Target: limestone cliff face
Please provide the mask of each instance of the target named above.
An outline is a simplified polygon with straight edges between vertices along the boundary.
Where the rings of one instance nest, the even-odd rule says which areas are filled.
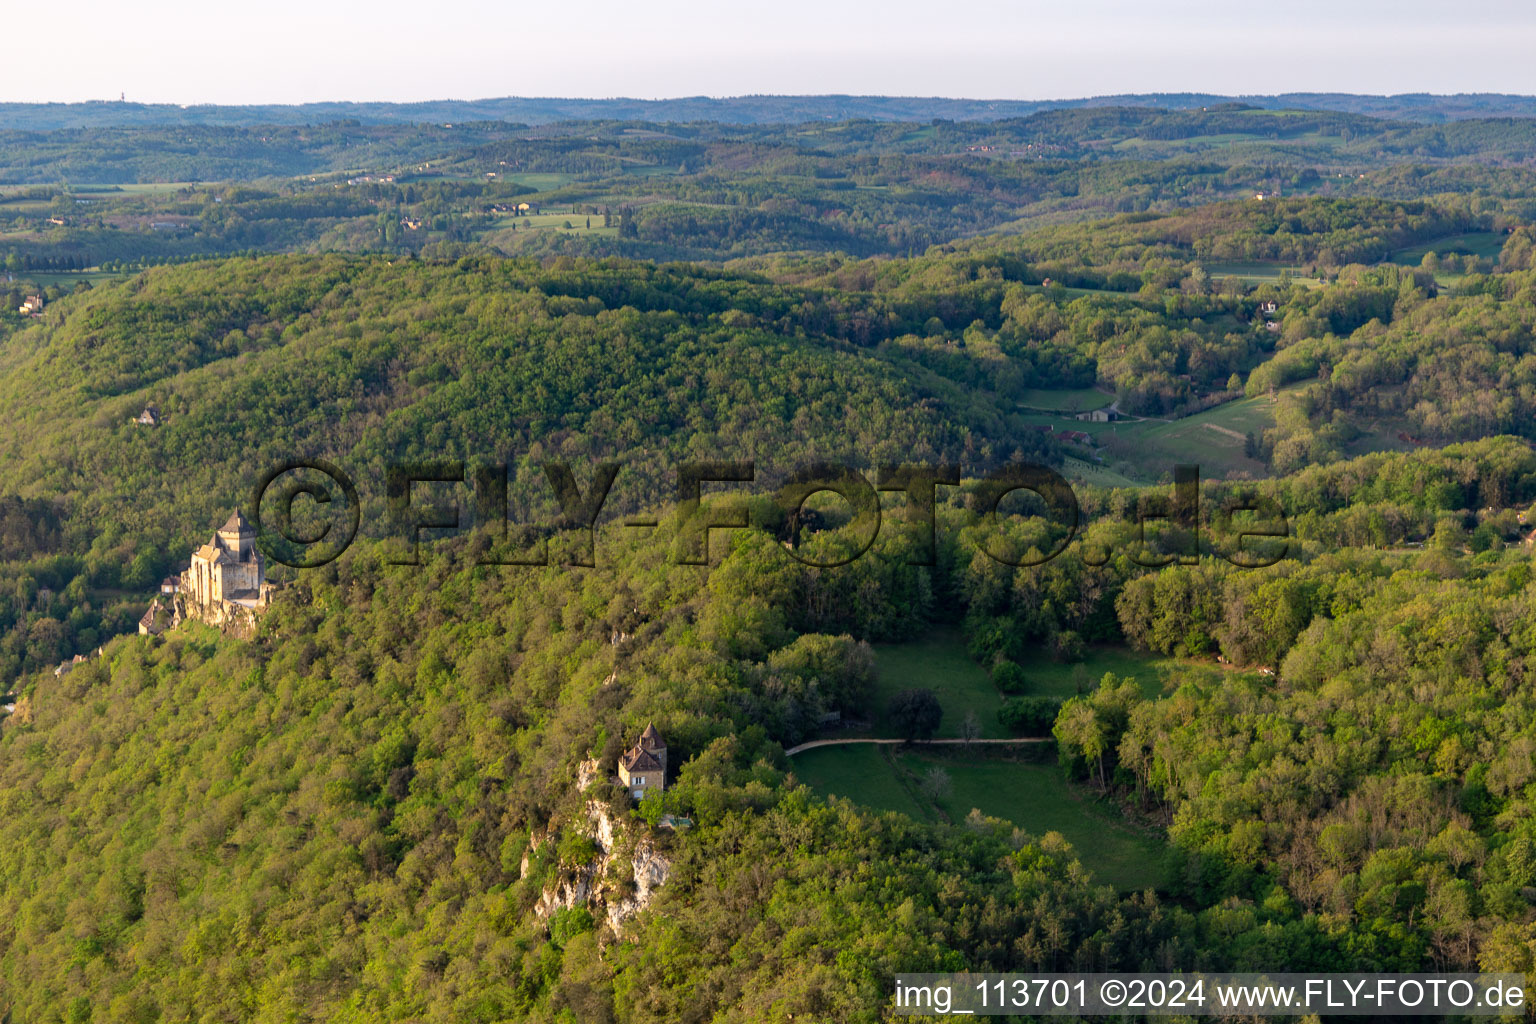
[[[184,621],[193,620],[200,621],[236,638],[249,639],[255,635],[259,614],[257,610],[227,601],[204,603],[194,602],[186,593],[178,593],[173,600],[172,628]]]
[[[625,921],[648,908],[654,900],[656,892],[669,878],[671,863],[662,856],[647,836],[639,841],[631,855],[632,894],[609,900],[606,908],[609,925],[617,932]]]
[[[658,889],[668,880],[671,866],[649,835],[621,820],[615,820],[604,802],[589,798],[583,819],[572,826],[585,828],[599,850],[598,856],[587,864],[563,869],[556,883],[543,891],[534,909],[544,919],[561,909],[584,906],[618,934],[625,922],[650,906]],[[598,779],[596,761],[583,762],[577,776],[584,789]],[[526,873],[529,861],[525,854],[522,869]]]

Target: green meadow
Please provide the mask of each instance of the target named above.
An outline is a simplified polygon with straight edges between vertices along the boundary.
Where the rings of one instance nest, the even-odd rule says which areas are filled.
[[[1037,837],[1054,830],[1064,836],[1096,878],[1124,890],[1138,890],[1158,885],[1163,843],[1158,837],[1135,830],[1112,803],[1098,799],[1092,789],[1070,783],[1056,764],[1022,760],[1009,756],[953,756],[926,751],[911,751],[897,755],[902,770],[920,780],[936,767],[949,776],[949,791],[935,800],[951,821],[963,821],[973,808],[988,816],[1002,818]]]
[[[970,657],[964,639],[956,629],[937,629],[923,639],[897,644],[876,646],[876,682],[873,700],[876,713],[873,736],[894,736],[899,735],[887,718],[885,709],[894,695],[906,689],[923,688],[934,690],[945,713],[936,736],[958,738],[967,711],[975,711],[981,730],[980,736],[1002,738],[1010,735],[997,721],[996,714],[1002,699],[984,668]]]
[[[1204,265],[1207,272],[1214,278],[1237,277],[1252,285],[1279,284],[1282,275],[1287,275],[1290,280],[1308,287],[1319,287],[1323,284],[1319,278],[1303,275],[1302,268],[1269,261],[1219,261]]]
[[[851,744],[843,746],[824,747],[808,750],[795,756],[793,763],[796,776],[823,796],[837,795],[874,809],[901,813],[922,821],[935,822],[939,820],[937,810],[900,776],[894,766],[890,747],[870,744]]]
[[[988,751],[863,744],[812,749],[794,757],[794,775],[821,795],[842,797],[866,807],[901,813],[925,822],[963,822],[972,809],[1008,821],[1037,838],[1054,831],[1066,838],[1095,879],[1128,891],[1157,886],[1164,843],[1155,833],[1132,826],[1112,803],[1099,799],[1092,789],[1069,782],[1055,763]],[[947,777],[947,784],[937,787],[925,783],[936,768]]]
[[[1092,487],[1109,488],[1135,487],[1140,485],[1127,475],[1094,462],[1070,456],[1064,459],[1062,474],[1072,483],[1082,483]]]
[[[1019,400],[1022,407],[1046,412],[1061,412],[1076,413],[1102,408],[1112,403],[1113,397],[1093,387],[1073,389],[1026,389]]]
[[[1123,479],[1146,483],[1170,478],[1174,465],[1181,463],[1200,465],[1203,477],[1214,478],[1236,475],[1258,478],[1268,474],[1267,465],[1244,454],[1246,434],[1258,435],[1274,425],[1274,398],[1266,395],[1229,402],[1193,415],[1174,420],[1141,419],[1102,423],[1085,422],[1039,413],[1022,414],[1025,423],[1050,424],[1056,431],[1073,430],[1090,435],[1103,459],[1102,468]],[[1101,477],[1107,486],[1122,485],[1105,477]],[[1087,483],[1098,483],[1088,475]]]
[[[1122,436],[1130,439],[1138,457],[1152,463],[1160,454],[1170,461],[1168,465],[1155,467],[1161,473],[1170,473],[1174,462],[1192,463],[1201,466],[1203,475],[1214,477],[1237,473],[1266,476],[1266,468],[1262,462],[1247,457],[1243,452],[1247,433],[1258,435],[1274,425],[1274,398],[1264,395],[1229,402],[1197,414],[1168,422],[1150,420],[1127,424]]]
[[[885,709],[897,692],[918,687],[933,690],[945,714],[934,738],[960,738],[966,711],[975,711],[983,738],[1005,738],[1013,736],[997,722],[996,712],[1006,697],[994,687],[988,670],[972,658],[960,631],[952,628],[938,628],[920,640],[876,646],[876,681],[871,705],[874,712],[872,732],[847,735],[893,738],[901,735],[888,720]],[[1020,663],[1031,686],[1026,694],[1066,698],[1092,691],[1107,673],[1135,679],[1149,698],[1173,691],[1183,681],[1215,682],[1226,671],[1213,663],[1138,652],[1118,645],[1089,646],[1082,661],[1073,663],[1058,662],[1041,648]]]
[[[1442,237],[1428,242],[1394,251],[1389,258],[1391,262],[1406,265],[1419,265],[1428,252],[1440,254],[1468,254],[1495,260],[1500,256],[1506,238],[1502,232],[1473,232]]]
[[[1217,680],[1226,671],[1213,663],[1141,653],[1120,646],[1104,645],[1089,647],[1083,661],[1076,663],[1062,663],[1043,654],[1020,664],[1030,685],[1026,694],[1067,698],[1091,691],[1107,673],[1135,679],[1147,697],[1163,696],[1185,681],[1209,682]]]

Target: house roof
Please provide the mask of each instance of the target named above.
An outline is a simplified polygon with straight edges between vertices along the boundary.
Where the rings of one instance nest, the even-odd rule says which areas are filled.
[[[649,751],[638,746],[625,752],[620,762],[626,770],[631,772],[640,771],[662,771],[662,765],[659,759]]]
[[[648,748],[665,747],[666,745],[660,734],[655,728],[653,724],[649,723],[641,735],[639,743],[641,747]]]

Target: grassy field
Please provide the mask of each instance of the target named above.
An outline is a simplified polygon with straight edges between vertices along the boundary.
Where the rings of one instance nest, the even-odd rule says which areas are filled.
[[[548,191],[559,188],[574,180],[575,176],[567,173],[543,172],[526,173],[518,172],[508,172],[508,177],[517,183],[540,192]]]
[[[1095,688],[1106,673],[1135,678],[1148,698],[1164,695],[1184,681],[1208,682],[1219,679],[1224,670],[1211,663],[1141,653],[1119,646],[1094,646],[1089,648],[1084,661],[1074,664],[1058,662],[1043,653],[1021,665],[1031,686],[1027,694],[1068,698]]]
[[[1069,783],[1054,763],[988,753],[869,745],[816,748],[795,756],[794,775],[823,796],[840,796],[867,807],[905,814],[918,820],[962,822],[973,808],[1010,822],[1037,837],[1053,830],[1064,836],[1097,879],[1127,891],[1157,885],[1163,844],[1156,836],[1131,827],[1112,804],[1096,799],[1093,790]],[[924,793],[922,781],[936,767],[949,776],[948,790],[934,798]]]
[[[1072,457],[1066,457],[1061,474],[1074,483],[1083,483],[1093,487],[1109,488],[1132,487],[1141,486],[1137,482],[1117,471],[1095,463]]]
[[[590,215],[584,213],[572,214],[567,210],[525,215],[497,215],[498,222],[509,225],[515,221],[519,230],[523,230],[525,226],[535,229],[553,228],[558,229],[582,231],[586,230],[586,222],[590,219],[592,223],[591,231],[599,233],[617,234],[617,228],[602,228],[602,214]],[[572,224],[570,229],[563,228],[566,222]]]
[[[534,231],[559,231],[581,234],[617,236],[618,227],[602,227],[602,215],[571,214],[567,212],[555,213],[543,213],[526,216],[505,215],[499,219],[497,224],[482,232],[482,240],[489,244],[510,248],[515,246],[518,238]],[[590,219],[592,227],[585,227]]]
[[[1162,841],[1126,823],[1112,804],[1097,799],[1092,789],[1069,784],[1053,761],[1051,743],[1022,750],[1002,747],[912,747],[892,745],[852,744],[807,750],[794,758],[795,775],[819,793],[844,797],[869,807],[901,813],[923,821],[962,821],[972,808],[1009,821],[1037,836],[1053,830],[1064,835],[1097,878],[1128,891],[1157,883]],[[975,710],[984,738],[1005,736],[994,715],[1002,699],[984,669],[971,658],[959,631],[949,627],[908,643],[876,646],[875,729],[859,736],[896,736],[883,710],[895,692],[921,686],[935,691],[945,711],[938,737],[956,738],[966,710]],[[1106,673],[1136,679],[1148,697],[1163,695],[1185,680],[1214,681],[1226,671],[1212,664],[1137,653],[1121,647],[1092,646],[1081,664],[1060,664],[1042,653],[1023,664],[1032,694],[1066,698],[1095,687]],[[948,792],[926,793],[923,781],[933,767],[949,775]]]
[[[1082,422],[1043,413],[1023,413],[1020,418],[1027,423],[1051,424],[1058,430],[1077,430],[1091,435],[1105,458],[1100,470],[1112,472],[1117,481],[1106,486],[1124,486],[1119,480],[1148,483],[1170,478],[1174,466],[1179,463],[1199,465],[1203,476],[1213,479],[1235,474],[1257,478],[1268,474],[1265,464],[1244,455],[1245,435],[1249,432],[1259,435],[1274,424],[1274,400],[1267,395],[1230,402],[1191,416],[1171,421],[1134,420],[1105,423]],[[1099,482],[1084,473],[1088,483]]]
[[[1244,455],[1245,437],[1250,431],[1257,436],[1274,425],[1274,399],[1265,395],[1226,403],[1195,415],[1167,422],[1147,421],[1107,425],[1119,428],[1100,440],[1107,448],[1106,462],[1125,473],[1127,467],[1143,466],[1160,475],[1170,474],[1175,463],[1199,464],[1203,476],[1214,478],[1238,473],[1256,477],[1268,475],[1264,463]]]
[[[1113,398],[1093,387],[1076,389],[1053,390],[1045,389],[1027,389],[1020,400],[1020,405],[1026,408],[1049,412],[1065,412],[1072,413],[1088,411],[1110,405]]]
[[[934,691],[945,713],[936,738],[959,738],[966,710],[976,711],[983,738],[1005,738],[1012,735],[997,722],[996,712],[1004,698],[993,685],[988,670],[971,658],[962,635],[957,629],[943,628],[918,641],[876,646],[876,683],[872,706],[874,714],[873,731],[856,735],[897,738],[900,734],[887,719],[884,710],[893,696],[904,689],[927,688]],[[1042,649],[1021,664],[1031,685],[1029,694],[1067,698],[1095,688],[1106,673],[1137,679],[1147,697],[1163,695],[1185,680],[1214,681],[1225,671],[1211,663],[1139,653],[1122,646],[1090,646],[1082,663],[1057,662]]]
[[[1498,259],[1505,241],[1505,236],[1498,232],[1474,232],[1443,237],[1423,244],[1397,250],[1388,258],[1394,263],[1417,266],[1428,252],[1470,254],[1489,259]]]
[[[936,801],[951,821],[962,822],[973,808],[1010,822],[1037,837],[1049,831],[1059,832],[1071,843],[1084,864],[1100,880],[1124,890],[1138,890],[1158,884],[1163,844],[1155,837],[1133,830],[1112,804],[1095,799],[1092,791],[1069,783],[1057,765],[1004,758],[951,756],[914,750],[897,755],[900,766],[909,778],[922,779],[931,768],[940,768],[950,776],[950,793]]]
[[[19,272],[16,276],[18,280],[35,282],[38,286],[59,285],[70,288],[83,281],[88,281],[94,286],[101,283],[129,276],[130,271],[105,271],[93,269],[82,271],[31,271]]]
[[[1277,284],[1283,272],[1288,272],[1292,280],[1308,287],[1319,287],[1322,283],[1318,278],[1305,276],[1301,272],[1301,268],[1267,261],[1228,261],[1207,264],[1205,268],[1213,278],[1238,277],[1250,284]]]
[[[1103,463],[1069,458],[1064,475],[1091,485],[1111,487],[1167,482],[1176,463],[1197,465],[1204,479],[1231,477],[1258,479],[1270,475],[1266,464],[1244,454],[1246,435],[1251,433],[1257,438],[1274,425],[1276,398],[1264,395],[1229,402],[1195,415],[1168,421],[1147,419],[1104,423],[1081,422],[1057,415],[1036,412],[1020,414],[1024,423],[1049,423],[1057,430],[1077,430],[1092,436]],[[1350,454],[1412,449],[1396,435],[1406,425],[1399,420],[1364,423],[1365,432],[1347,447]],[[1282,389],[1280,393],[1307,386],[1303,383]]]
[[[867,807],[898,812],[923,821],[935,822],[939,819],[935,808],[903,780],[893,768],[891,748],[873,744],[857,744],[845,746],[817,748],[803,752],[794,758],[794,770],[799,779],[821,794],[841,796]]]
[[[958,629],[938,629],[924,639],[898,644],[876,646],[876,670],[874,736],[895,736],[900,735],[887,719],[885,709],[894,695],[905,689],[926,688],[935,691],[944,712],[937,737],[959,737],[966,711],[975,711],[983,737],[1005,737],[1009,735],[996,720],[996,713],[1002,699],[984,668],[972,659]]]

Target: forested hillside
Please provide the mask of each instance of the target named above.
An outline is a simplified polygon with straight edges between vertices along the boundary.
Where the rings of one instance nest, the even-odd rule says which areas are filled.
[[[1098,571],[1074,558],[1012,573],[976,550],[978,526],[957,510],[942,513],[939,565],[914,569],[899,537],[844,570],[807,570],[777,544],[774,508],[758,501],[752,518],[769,529],[738,533],[713,569],[673,564],[670,516],[651,541],[606,532],[604,571],[470,567],[474,538],[440,547],[424,567],[385,566],[371,543],[293,584],[250,643],[188,625],[163,642],[128,637],[62,679],[39,682],[0,736],[3,921],[0,957],[10,1013],[27,1018],[61,1006],[82,1019],[298,1013],[347,1019],[748,1019],[779,1012],[871,1020],[893,972],[929,969],[1126,969],[1180,966],[1405,969],[1426,965],[1521,967],[1527,923],[1518,824],[1531,769],[1512,688],[1532,642],[1517,611],[1532,585],[1527,555],[1467,557],[1448,535],[1422,556],[1339,552],[1331,535],[1263,574],[1227,573],[1249,620],[1286,622],[1278,647],[1220,641],[1240,664],[1285,653],[1283,687],[1235,674],[1214,694],[1188,688],[1153,702],[1108,685],[1063,707],[1056,728],[1068,766],[1144,788],[1142,799],[1175,812],[1164,893],[1122,897],[1086,881],[1059,837],[1033,837],[978,816],[961,827],[923,825],[816,800],[796,786],[782,751],[830,711],[857,709],[869,698],[854,638],[891,639],[967,607],[977,644],[1001,634],[1018,657],[1063,628],[1143,630],[1193,643],[1191,626],[1163,628],[1189,573],[1149,574],[1120,553]],[[536,914],[541,896],[600,856],[574,779],[585,756],[607,765],[646,721],[665,731],[682,768],[661,809],[697,820],[690,831],[657,834],[671,876],[617,936],[584,909]],[[1429,461],[1404,455],[1307,484],[1338,495],[1339,512],[1392,507],[1455,519],[1490,495],[1443,488],[1422,499],[1411,484],[1470,471],[1529,500],[1536,492],[1536,462],[1522,446],[1499,443]],[[1301,779],[1308,818],[1270,775],[1338,762]],[[1251,776],[1244,803],[1212,803],[1234,769]],[[1420,641],[1384,649],[1371,630],[1394,635],[1402,615]],[[1113,550],[1130,535],[1110,519],[1091,538]],[[1415,695],[1410,705],[1381,704],[1384,683]],[[602,884],[619,900],[627,884],[623,861]],[[1425,687],[1461,709],[1452,730]],[[1471,618],[1446,635],[1446,610],[1463,604]],[[1347,486],[1358,478],[1403,481],[1404,490]],[[1364,829],[1366,808],[1395,823],[1386,831]],[[1475,663],[1481,684],[1456,681]]]
[[[355,478],[366,502],[365,533],[381,533],[387,467],[398,462],[456,459],[512,465],[513,521],[525,525],[548,524],[559,510],[540,463],[575,462],[583,479],[597,460],[620,463],[606,515],[671,498],[678,464],[688,460],[759,460],[759,487],[770,490],[800,463],[831,459],[862,467],[902,461],[963,462],[976,474],[1015,459],[1050,461],[1058,457],[1046,434],[1022,428],[1009,393],[1027,382],[1017,371],[988,385],[970,369],[971,360],[933,364],[869,339],[944,315],[958,328],[973,312],[935,295],[872,307],[846,304],[836,293],[699,269],[616,262],[468,259],[452,262],[330,256],[250,258],[157,271],[73,296],[10,338],[0,355],[0,455],[6,492],[63,508],[68,546],[45,539],[18,555],[12,578],[28,580],[6,612],[10,664],[37,668],[94,645],[104,631],[96,613],[77,618],[87,591],[144,586],[163,575],[228,504],[245,502],[261,473],[285,459],[327,457]],[[28,613],[39,586],[70,597],[63,631],[35,643]],[[149,405],[162,419],[154,428],[132,422]]]
[[[446,459],[511,463],[514,521],[548,523],[556,507],[539,462],[618,460],[612,514],[669,496],[682,459],[757,459],[764,492],[800,463],[829,458],[868,468],[897,460],[957,463],[974,476],[1014,459],[1092,458],[1134,481],[1164,480],[1176,461],[1210,458],[1207,476],[1288,471],[1373,450],[1531,433],[1530,230],[1447,202],[1285,200],[1220,204],[1162,217],[1135,216],[978,240],[895,261],[785,255],[734,264],[730,270],[612,260],[342,256],[241,258],[158,269],[61,298],[38,319],[17,319],[0,347],[0,483],[11,495],[64,508],[63,541],[17,553],[19,594],[6,614],[8,663],[37,669],[122,629],[128,611],[104,595],[157,579],[208,524],[282,458],[328,457],[359,480],[370,509],[365,529],[377,536],[387,461]],[[1137,420],[1060,442],[1068,426],[1031,410],[1075,388]],[[1242,396],[1270,412],[1211,429],[1201,445],[1136,446],[1161,419],[1238,408]],[[1376,260],[1459,237],[1496,238],[1499,258],[1431,254],[1416,267]],[[1297,277],[1255,282],[1240,273],[1292,261]],[[27,609],[66,624],[33,639]],[[148,406],[159,410],[154,428],[130,422]],[[65,604],[38,606],[39,587]]]
[[[148,179],[199,165],[243,182],[11,187],[0,201],[0,820],[0,1021],[883,1021],[895,974],[917,970],[1536,970],[1536,705],[1536,575],[1536,243],[1524,123],[1394,124],[1355,113],[1185,106],[1176,96],[1150,110],[1112,105],[966,123],[460,125],[83,127],[0,141],[0,162],[41,179],[124,152]],[[191,554],[275,466],[324,459],[357,484],[360,535],[338,559],[310,569],[277,564],[286,546],[261,538],[275,592],[241,629],[141,616]],[[647,723],[670,745],[662,792],[612,781]],[[679,470],[695,462],[753,462],[753,476],[709,483],[696,510]],[[841,464],[852,500],[778,490],[819,463]],[[411,566],[400,498],[422,513],[454,505],[459,525],[425,530]],[[1062,477],[1035,500],[1016,488],[1021,462]],[[591,531],[576,505],[606,473],[618,466]],[[401,485],[404,465],[460,479]],[[302,527],[338,510],[300,498]],[[698,510],[733,524],[699,537]],[[937,471],[931,504],[911,467]]]

